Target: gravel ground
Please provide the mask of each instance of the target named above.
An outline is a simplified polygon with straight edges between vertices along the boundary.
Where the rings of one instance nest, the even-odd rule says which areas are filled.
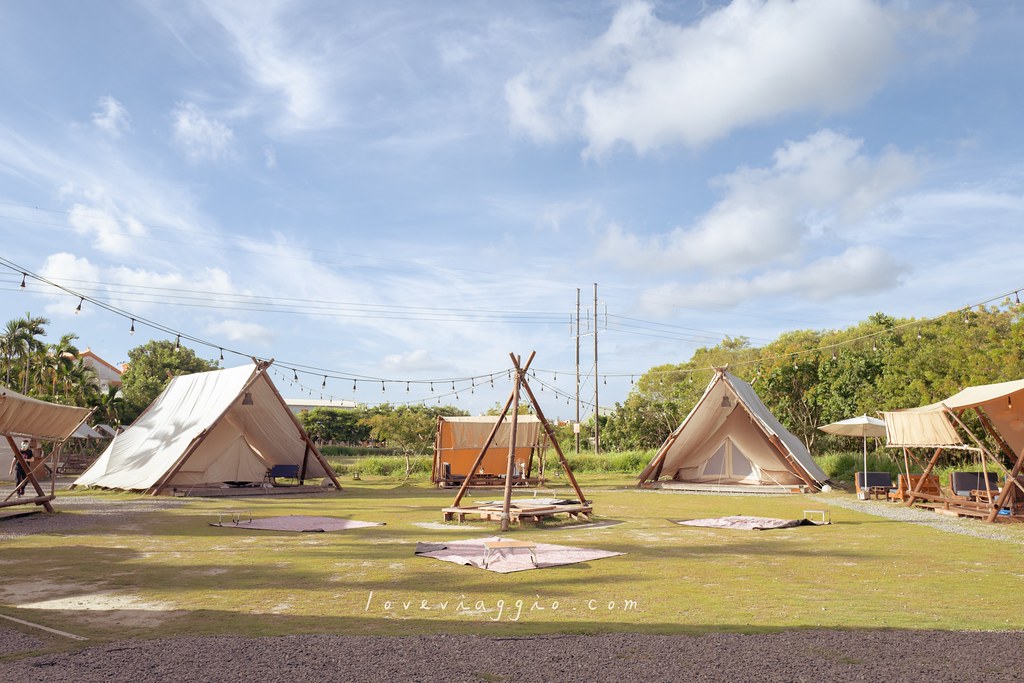
[[[499,638],[448,635],[425,637],[296,636],[277,638],[194,637],[113,643],[72,652],[34,657],[0,664],[0,679],[12,681],[74,681],[78,683],[139,680],[262,681],[436,681],[614,681],[801,682],[920,679],[935,683],[975,680],[990,683],[1020,680],[1016,654],[1024,643],[1024,632],[862,631],[801,631],[762,635],[714,634],[696,637],[627,634]]]

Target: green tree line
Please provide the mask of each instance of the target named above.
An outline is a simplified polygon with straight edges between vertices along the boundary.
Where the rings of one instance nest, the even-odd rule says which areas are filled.
[[[729,366],[731,373],[752,384],[763,401],[789,430],[804,440],[807,447],[820,451],[836,439],[817,430],[820,425],[866,413],[915,407],[938,401],[969,386],[1024,378],[1024,307],[1006,302],[1001,306],[986,307],[933,319],[894,318],[878,312],[857,325],[839,330],[800,330],[784,333],[770,343],[754,349],[745,338],[727,339],[717,346],[698,349],[687,362],[653,367],[640,378],[624,402],[617,404],[613,414],[602,418],[602,446],[612,450],[657,447],[697,403],[716,367]]]

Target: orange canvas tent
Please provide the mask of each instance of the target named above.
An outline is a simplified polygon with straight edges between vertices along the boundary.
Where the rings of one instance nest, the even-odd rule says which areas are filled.
[[[505,476],[511,433],[510,417],[488,416],[460,417],[438,416],[436,433],[432,474],[432,481],[440,486],[460,484],[470,474],[477,483],[502,483],[497,480]],[[518,415],[514,463],[514,478],[526,482],[539,476],[539,465],[537,461],[543,449],[543,433],[539,419],[533,415]],[[499,419],[501,422],[476,471],[471,474],[470,469]]]

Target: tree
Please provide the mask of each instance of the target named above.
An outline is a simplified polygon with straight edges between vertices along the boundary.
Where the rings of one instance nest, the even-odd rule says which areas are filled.
[[[450,406],[442,406],[431,408],[422,405],[400,406],[394,407],[389,404],[384,404],[375,408],[372,413],[362,419],[361,423],[370,428],[372,437],[384,441],[390,446],[399,450],[405,458],[406,478],[411,475],[411,455],[428,453],[435,435],[437,415],[451,416],[465,415],[465,412]]]
[[[175,376],[213,370],[217,368],[216,363],[199,358],[194,351],[186,347],[182,347],[168,340],[154,340],[129,351],[128,367],[122,376],[122,393],[124,401],[122,417],[127,424],[133,421],[159,394]]]
[[[366,440],[371,434],[371,428],[360,422],[364,416],[361,410],[319,407],[308,410],[304,410],[299,413],[298,418],[304,428],[313,440],[321,444],[331,442],[358,443]]]

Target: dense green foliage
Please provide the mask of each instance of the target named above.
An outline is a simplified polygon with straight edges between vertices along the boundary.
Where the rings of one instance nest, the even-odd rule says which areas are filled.
[[[944,398],[968,386],[1024,378],[1024,326],[1021,305],[1007,305],[951,314],[934,320],[896,319],[879,313],[857,325],[843,330],[788,332],[763,347],[753,348],[743,339],[728,339],[717,347],[699,349],[687,363],[654,367],[639,380],[625,402],[618,405],[603,430],[602,445],[608,449],[655,448],[696,404],[715,368],[728,365],[732,373],[753,384],[760,397],[785,426],[816,451],[849,445],[817,430],[820,425],[861,414],[919,406]]]

